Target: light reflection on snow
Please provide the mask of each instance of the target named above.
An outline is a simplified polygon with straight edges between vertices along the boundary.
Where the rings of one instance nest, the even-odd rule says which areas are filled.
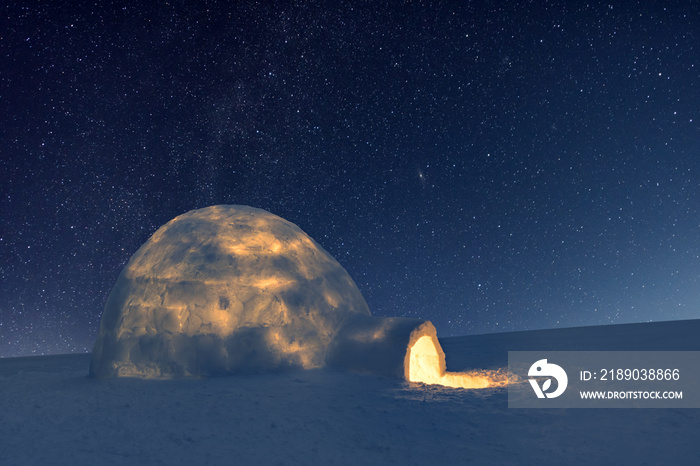
[[[495,371],[479,370],[464,372],[450,372],[441,370],[441,357],[431,337],[426,335],[419,338],[409,350],[409,370],[408,381],[456,388],[477,389],[508,386],[509,381],[507,374],[502,371]]]

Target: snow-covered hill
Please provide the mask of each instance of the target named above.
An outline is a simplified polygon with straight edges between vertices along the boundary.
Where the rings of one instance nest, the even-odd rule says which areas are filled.
[[[224,377],[201,380],[88,379],[89,354],[0,360],[0,465],[52,464],[270,464],[274,465],[315,464],[510,464],[534,465],[609,464],[700,464],[700,449],[696,440],[700,429],[700,411],[692,409],[508,409],[506,389],[465,390],[413,385],[393,379],[322,370]],[[508,350],[700,350],[700,320],[495,334],[442,339],[449,370],[506,367]]]

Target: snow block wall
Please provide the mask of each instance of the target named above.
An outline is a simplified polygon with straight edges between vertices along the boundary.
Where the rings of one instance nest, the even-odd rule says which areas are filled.
[[[311,368],[324,365],[327,346],[335,335],[340,323],[352,315],[370,316],[367,304],[352,279],[336,260],[295,225],[266,211],[244,206],[220,205],[192,211],[175,218],[159,229],[132,257],[119,276],[106,303],[97,340],[92,355],[90,374],[96,377],[127,376],[151,378],[196,377],[296,367]]]

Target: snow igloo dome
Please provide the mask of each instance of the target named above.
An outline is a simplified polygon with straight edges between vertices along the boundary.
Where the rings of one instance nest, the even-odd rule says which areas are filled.
[[[313,368],[323,366],[327,347],[342,320],[353,314],[370,315],[366,302],[352,279],[337,261],[297,226],[264,210],[244,206],[220,205],[188,212],[175,218],[160,228],[132,257],[119,276],[107,300],[92,357],[90,372],[95,377],[128,376],[152,378],[193,377],[291,367]]]

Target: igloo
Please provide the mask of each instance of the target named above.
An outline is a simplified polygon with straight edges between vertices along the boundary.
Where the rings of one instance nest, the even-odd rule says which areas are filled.
[[[182,214],[164,225],[134,254],[119,276],[107,300],[91,362],[91,373],[97,377],[116,376],[166,377],[210,375],[291,367],[313,368],[323,366],[326,348],[341,321],[350,314],[370,314],[366,302],[351,278],[338,262],[294,224],[263,210],[244,206],[214,206]]]
[[[432,383],[446,380],[445,359],[432,323],[419,319],[374,317],[353,280],[337,261],[297,226],[264,210],[239,205],[219,205],[188,212],[175,218],[157,230],[132,257],[119,276],[107,300],[91,359],[90,374],[97,378],[119,376],[153,378],[205,377],[238,373],[329,366],[338,369],[373,373]]]

